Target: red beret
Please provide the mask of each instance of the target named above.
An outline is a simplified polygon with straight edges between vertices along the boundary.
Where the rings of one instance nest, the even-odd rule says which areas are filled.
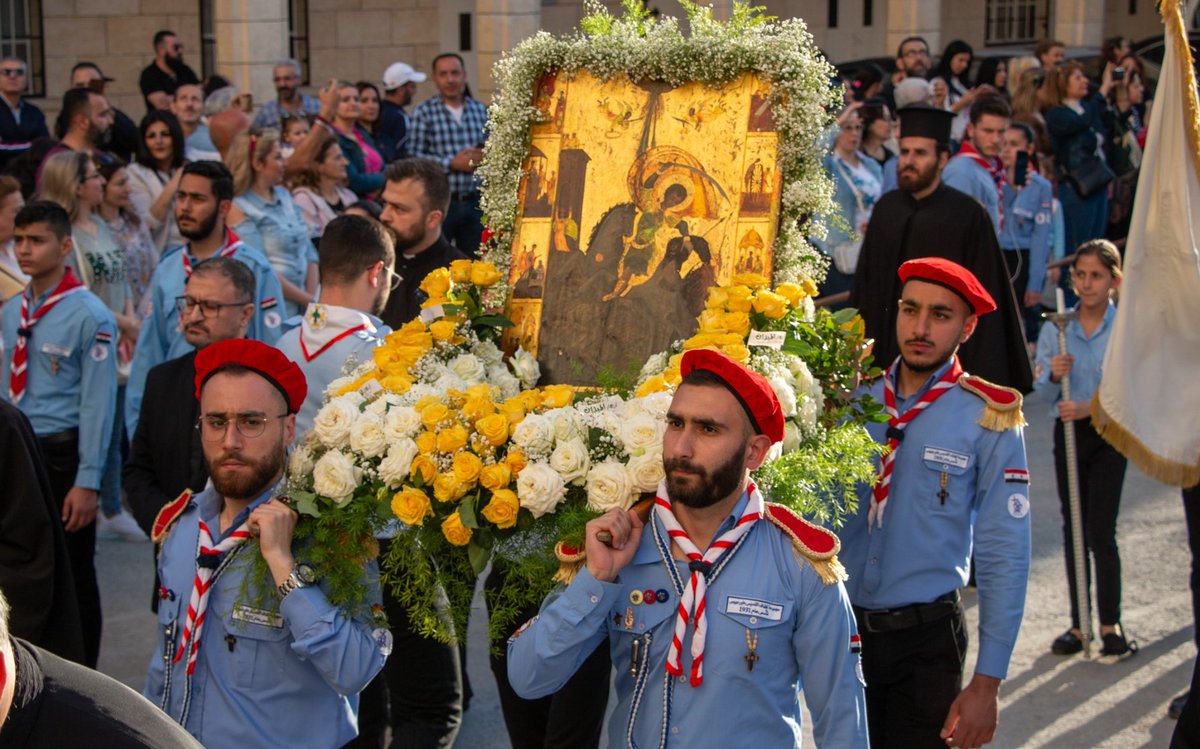
[[[901,281],[906,282],[913,279],[924,281],[942,286],[954,292],[966,301],[976,315],[983,315],[994,311],[997,307],[993,298],[979,281],[974,274],[962,266],[945,258],[935,257],[927,257],[906,261],[899,267],[898,274]]]
[[[703,370],[719,378],[741,404],[758,433],[767,435],[773,444],[784,439],[784,417],[781,406],[775,393],[767,379],[720,352],[712,349],[692,349],[683,354],[680,366],[681,376],[685,377],[693,371]]]
[[[281,392],[288,406],[289,413],[298,413],[307,395],[307,384],[303,373],[299,367],[276,348],[255,340],[241,339],[228,339],[207,346],[197,353],[195,360],[195,398],[200,399],[202,387],[211,376],[228,365],[237,365],[255,372],[263,377]]]

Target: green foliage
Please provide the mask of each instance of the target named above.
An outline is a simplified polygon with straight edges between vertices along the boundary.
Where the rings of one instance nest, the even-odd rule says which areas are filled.
[[[835,312],[819,309],[812,324],[797,324],[792,327],[782,351],[801,357],[805,362],[814,378],[822,383],[827,406],[821,421],[828,427],[849,419],[859,421],[880,421],[886,419],[879,403],[866,394],[856,395],[856,391],[863,380],[870,380],[880,375],[880,371],[871,365],[870,357],[866,353],[866,342],[863,338],[864,324],[855,309],[847,308]]]

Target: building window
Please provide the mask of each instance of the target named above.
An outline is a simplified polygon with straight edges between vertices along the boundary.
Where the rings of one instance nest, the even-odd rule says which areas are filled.
[[[468,52],[472,50],[473,43],[472,34],[472,14],[468,13],[459,13],[459,51]]]
[[[308,0],[288,0],[289,56],[299,62],[304,86],[310,83],[310,69]]]
[[[863,27],[869,27],[873,25],[873,0],[863,0]]]
[[[838,17],[838,0],[828,0],[827,5],[827,28],[833,29],[838,27],[839,18]]]
[[[1034,42],[1037,38],[1037,0],[986,0],[986,20],[985,45],[996,45]]]
[[[12,55],[25,61],[27,69],[27,95],[34,97],[44,97],[46,92],[43,40],[42,9],[41,0],[0,0],[0,55]]]
[[[216,50],[216,39],[215,30],[213,0],[201,0],[199,17],[200,21],[200,47],[201,79],[215,73],[217,69]]]

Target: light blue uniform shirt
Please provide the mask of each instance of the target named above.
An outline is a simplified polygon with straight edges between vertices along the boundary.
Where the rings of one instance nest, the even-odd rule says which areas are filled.
[[[967,584],[971,554],[974,549],[979,606],[979,651],[975,672],[1004,679],[1022,619],[1030,560],[1029,484],[1022,428],[996,432],[977,425],[985,402],[962,387],[953,387],[907,425],[895,460],[882,527],[868,528],[867,517],[872,486],[864,484],[858,488],[859,510],[839,532],[843,543],[840,557],[850,576],[846,586],[853,604],[872,611],[930,602]],[[902,400],[897,393],[897,409],[902,415],[949,366],[949,362],[934,373],[918,393]],[[886,442],[887,423],[872,423],[867,429],[878,443]],[[883,377],[865,387],[867,393],[883,403]],[[948,477],[944,504],[938,497],[943,471]]]
[[[994,176],[968,156],[956,155],[950,159],[942,172],[941,179],[943,183],[972,197],[988,212],[998,236],[1000,235],[999,195]]]
[[[614,684],[618,701],[609,726],[610,747],[801,747],[799,694],[802,681],[818,747],[868,747],[864,688],[859,676],[860,656],[851,650],[851,636],[857,634],[854,617],[842,584],[825,585],[807,563],[798,560],[789,537],[765,519],[754,524],[723,569],[719,559],[707,589],[707,628],[703,683],[694,689],[687,680],[691,667],[691,625],[683,644],[683,679],[670,678],[665,668],[682,588],[689,576],[687,562],[671,559],[670,569],[664,563],[661,548],[670,559],[668,534],[651,516],[633,559],[613,583],[599,582],[584,568],[559,596],[548,598],[537,618],[509,642],[509,679],[515,691],[527,700],[549,695],[560,689],[607,636],[615,670]],[[664,602],[631,604],[633,591],[664,591]],[[749,500],[744,493],[716,534],[730,530]],[[747,667],[748,635],[758,636],[755,652],[761,657],[751,672]],[[631,676],[634,640],[644,656]],[[744,605],[757,611],[739,614]]]
[[[890,160],[883,166],[883,183],[881,195],[896,189],[898,189],[898,166],[899,156]]]
[[[1006,182],[1004,186],[1005,225],[999,236],[999,243],[1003,250],[1029,250],[1029,278],[1027,289],[1040,292],[1045,285],[1046,265],[1050,258],[1053,226],[1053,186],[1039,174],[1030,172],[1026,186],[1018,190]]]
[[[148,293],[150,310],[142,324],[127,386],[124,418],[129,434],[135,433],[144,387],[149,370],[160,363],[185,355],[193,350],[180,329],[180,316],[176,306],[177,297],[184,295],[188,276],[183,260],[183,254],[190,245],[180,245],[164,254],[155,270]],[[253,245],[247,246],[242,244],[230,256],[248,265],[256,279],[255,308],[245,337],[274,345],[279,338],[282,320],[279,304],[283,300],[280,284],[269,262]],[[225,247],[231,247],[237,241],[229,234]],[[189,255],[193,267],[201,261]]]
[[[248,190],[235,198],[234,203],[248,218],[232,228],[247,245],[261,250],[277,273],[300,289],[304,289],[309,264],[318,262],[317,254],[300,211],[290,194],[283,188],[278,186],[273,189],[274,200],[268,202],[252,190]],[[284,319],[300,314],[301,310],[297,303],[281,298]]]
[[[254,591],[241,592],[254,550],[241,547],[233,560],[213,581],[191,687],[190,707],[184,728],[206,746],[251,748],[302,747],[320,749],[341,747],[357,735],[357,695],[382,668],[386,657],[367,622],[350,618],[329,602],[320,585],[298,588],[279,601],[271,590],[265,609]],[[185,509],[165,539],[158,557],[158,574],[168,597],[160,599],[157,633],[143,694],[178,722],[187,685],[187,656],[171,664],[182,638],[195,572],[200,518],[216,533],[222,500],[210,483]],[[373,561],[363,573],[371,577],[371,600],[378,604],[377,567]],[[271,498],[271,489],[252,502],[250,510]],[[248,515],[249,509],[233,521],[228,531],[234,530]],[[297,560],[303,562],[303,551],[297,551]]]
[[[104,303],[88,290],[82,289],[64,297],[35,324],[27,344],[26,389],[18,406],[29,419],[35,433],[42,437],[75,428],[79,430],[79,463],[74,486],[95,490],[99,489],[113,428],[117,386],[115,345],[117,333],[115,319]],[[15,297],[0,310],[0,328],[4,342],[0,394],[9,401],[11,362],[20,324],[20,298]],[[31,302],[29,310],[31,317],[54,289],[49,289]]]
[[[324,394],[329,383],[343,375],[346,364],[353,359],[353,366],[372,360],[372,350],[382,344],[384,338],[390,331],[378,318],[352,309],[310,302],[303,316],[285,320],[285,331],[276,345],[278,349],[299,366],[305,376],[308,388],[306,398],[296,420],[296,435],[301,438],[312,426],[313,421],[324,400]]]
[[[1085,333],[1078,320],[1071,320],[1066,327],[1067,351],[1074,359],[1069,378],[1072,401],[1090,401],[1097,390],[1101,381],[1103,360],[1115,317],[1116,306],[1110,301],[1102,321],[1090,337]],[[1061,384],[1050,382],[1050,365],[1052,357],[1059,354],[1057,326],[1050,322],[1045,322],[1039,333],[1035,366],[1035,390],[1056,405],[1061,398]],[[1051,414],[1057,417],[1057,408],[1052,406]]]

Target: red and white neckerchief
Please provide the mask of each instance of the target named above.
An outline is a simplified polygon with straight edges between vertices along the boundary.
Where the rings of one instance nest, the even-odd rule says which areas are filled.
[[[299,337],[299,345],[305,361],[310,362],[340,341],[360,331],[376,332],[375,326],[367,316],[357,310],[314,303],[310,303],[305,313]]]
[[[683,674],[681,659],[682,646],[689,620],[695,621],[690,651],[692,658],[690,684],[697,688],[703,681],[703,662],[706,634],[706,596],[708,571],[719,558],[739,541],[764,514],[764,500],[753,481],[747,487],[749,498],[745,508],[733,527],[714,540],[702,555],[674,516],[666,489],[666,484],[664,480],[659,484],[654,508],[657,518],[667,530],[669,536],[690,559],[690,578],[681,595],[672,641],[667,655],[666,668],[670,675],[677,677]]]
[[[977,151],[969,141],[964,141],[961,146],[957,155],[969,158],[983,168],[992,176],[996,187],[998,200],[997,205],[998,228],[1002,230],[1004,226],[1004,200],[1003,187],[1006,182],[1006,175],[1003,165],[999,159],[990,161]]]
[[[13,404],[19,404],[25,392],[27,383],[28,345],[34,325],[64,298],[74,293],[87,289],[77,278],[69,265],[65,270],[63,278],[37,310],[30,316],[29,309],[31,303],[32,283],[26,287],[21,299],[20,320],[10,368],[9,397]]]
[[[245,246],[241,241],[237,234],[231,229],[226,226],[226,240],[222,248],[218,251],[217,256],[226,257],[233,256],[237,251]],[[190,256],[190,243],[185,245],[181,254],[182,258],[182,262],[185,274],[185,278],[190,278],[193,268]]]
[[[889,368],[884,376],[884,389],[885,411],[889,417],[887,433],[887,451],[881,460],[881,472],[873,490],[868,513],[868,527],[875,525],[882,528],[883,516],[888,499],[890,480],[895,461],[896,452],[903,438],[903,432],[909,423],[956,384],[965,373],[955,355],[950,368],[901,416],[897,412],[894,380],[899,358]]]
[[[196,573],[189,601],[187,616],[180,647],[172,663],[177,664],[187,651],[187,673],[190,677],[194,672],[208,601],[215,575],[221,564],[223,555],[252,537],[245,522],[219,543],[213,545],[209,529],[204,521],[199,520],[199,531]]]

